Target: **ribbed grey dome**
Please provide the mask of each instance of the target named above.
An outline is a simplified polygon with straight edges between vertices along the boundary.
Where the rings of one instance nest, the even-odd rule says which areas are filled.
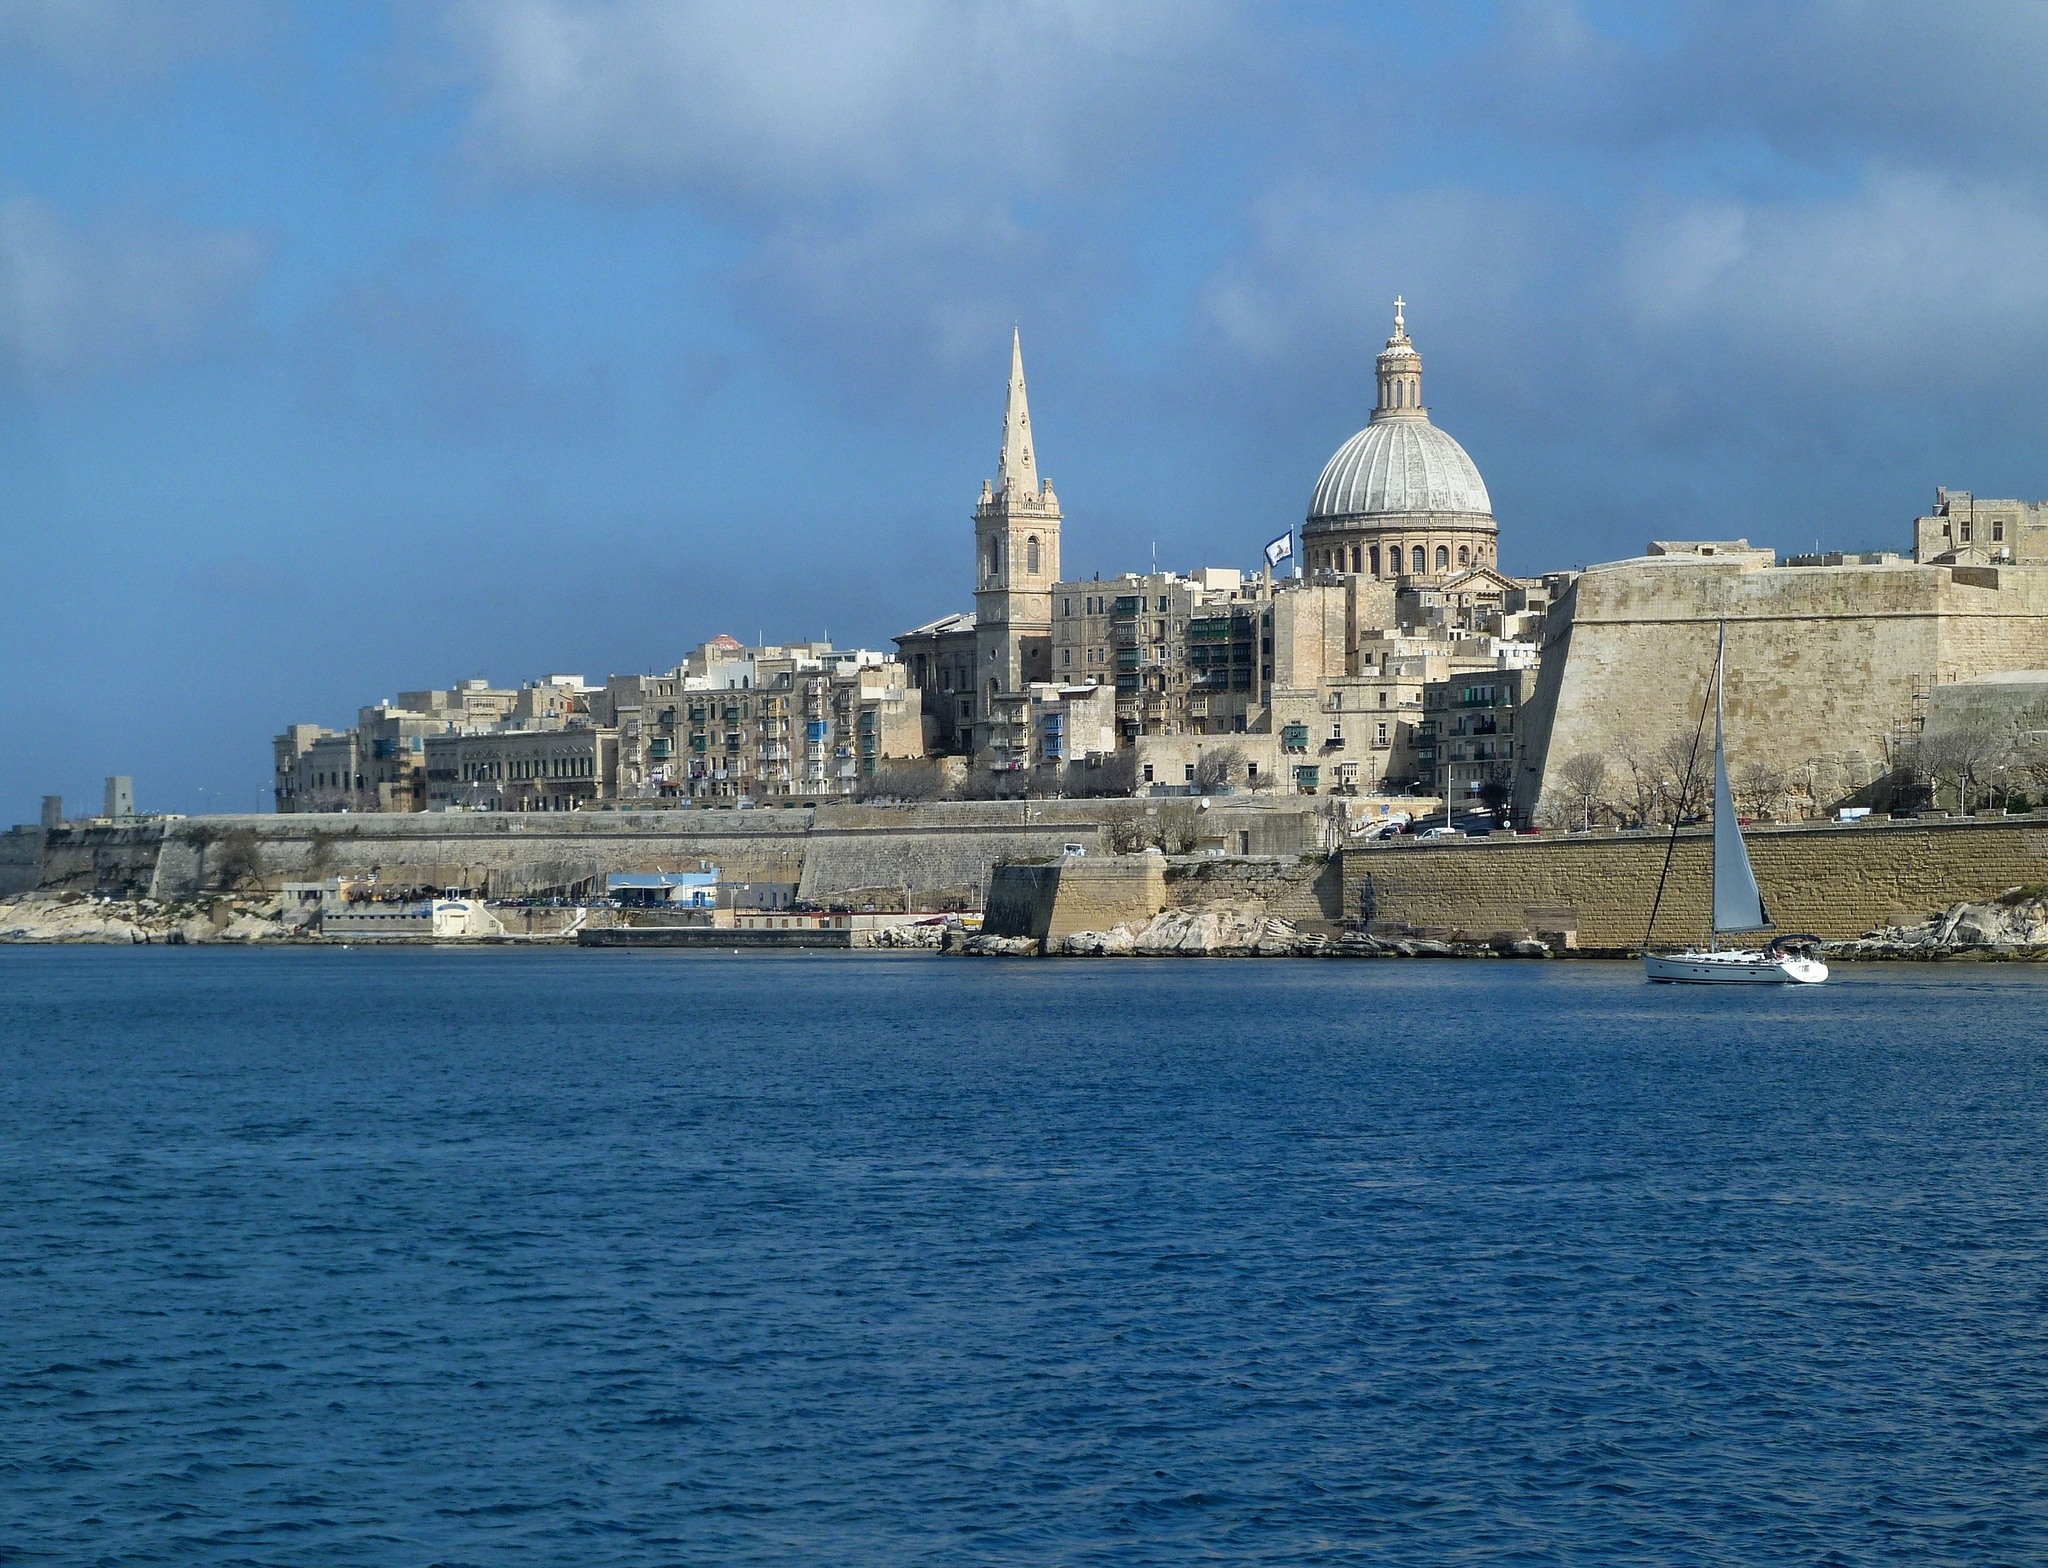
[[[1459,443],[1417,411],[1377,418],[1342,445],[1326,465],[1317,484],[1307,518],[1311,521],[1376,514],[1433,513],[1491,514],[1490,498],[1476,467]]]

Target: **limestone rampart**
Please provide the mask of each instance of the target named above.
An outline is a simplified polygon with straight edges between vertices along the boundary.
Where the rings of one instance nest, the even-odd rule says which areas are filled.
[[[1639,947],[1665,856],[1666,834],[1639,833],[1396,844],[1349,849],[1341,855],[1344,908],[1354,921],[1370,910],[1375,930],[1481,934],[1510,931],[1576,932],[1579,946],[1602,951]],[[1745,835],[1760,889],[1778,930],[1847,940],[1881,927],[1911,924],[1958,901],[1992,899],[2009,888],[2048,884],[2048,814],[2007,818],[1746,829]],[[1656,933],[1658,943],[1700,940],[1709,920],[1711,834],[1689,829],[1679,834]]]
[[[7,836],[0,867],[5,892],[74,891],[179,899],[219,886],[228,867],[248,871],[261,885],[374,872],[384,884],[459,887],[496,899],[566,893],[610,872],[646,872],[716,865],[728,880],[795,883],[802,897],[823,899],[843,890],[908,887],[914,896],[962,898],[978,903],[998,862],[1056,857],[1072,842],[1097,855],[1105,847],[1104,824],[1135,805],[1127,801],[1034,801],[738,810],[597,811],[566,813],[254,815],[155,820],[126,826],[21,829]],[[1275,800],[1218,806],[1202,819],[1216,831],[1268,853],[1316,847],[1324,830],[1312,802]]]
[[[1606,759],[1612,779],[1627,755],[1651,753],[1674,733],[1694,734],[1713,665],[1717,627],[1727,627],[1726,718],[1731,769],[1755,760],[1783,771],[1825,803],[1853,794],[1884,775],[1890,739],[1908,728],[1928,687],[1985,673],[2048,666],[2048,569],[2036,567],[1951,567],[1903,563],[1802,567],[1765,566],[1754,560],[1666,556],[1614,563],[1583,572],[1550,614],[1537,689],[1524,715],[1515,806],[1524,817],[1560,797],[1558,768],[1582,752]]]

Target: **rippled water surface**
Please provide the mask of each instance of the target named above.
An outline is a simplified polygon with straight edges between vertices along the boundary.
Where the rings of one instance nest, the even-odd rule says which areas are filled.
[[[1654,990],[1623,966],[1220,961],[1075,963],[598,953],[0,949],[0,1562],[129,1563],[2040,1563],[2048,1560],[2048,1048],[2043,977],[2015,967],[1870,968],[1822,990]]]

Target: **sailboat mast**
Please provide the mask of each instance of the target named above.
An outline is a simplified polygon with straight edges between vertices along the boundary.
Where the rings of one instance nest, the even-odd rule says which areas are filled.
[[[1681,783],[1681,795],[1674,808],[1673,820],[1658,885],[1643,940],[1643,951],[1647,953],[1666,887],[1679,827],[1690,799],[1691,783],[1697,773],[1697,760],[1709,704],[1715,704],[1718,734],[1718,701],[1721,670],[1721,654],[1717,648],[1717,661],[1707,696],[1703,699],[1702,710],[1686,765],[1686,777]],[[1725,622],[1721,627],[1721,644],[1725,645]]]

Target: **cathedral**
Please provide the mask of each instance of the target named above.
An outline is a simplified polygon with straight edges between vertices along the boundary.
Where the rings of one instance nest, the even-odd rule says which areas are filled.
[[[1378,402],[1367,426],[1347,440],[1327,462],[1316,485],[1301,538],[1306,569],[1391,581],[1442,584],[1473,568],[1497,569],[1497,530],[1488,493],[1475,464],[1457,441],[1433,424],[1422,398],[1422,360],[1406,332],[1403,299],[1395,299],[1394,330],[1377,360]]]

